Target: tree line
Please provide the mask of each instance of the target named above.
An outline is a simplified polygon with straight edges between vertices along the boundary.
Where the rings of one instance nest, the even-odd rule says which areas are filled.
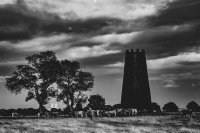
[[[25,99],[26,102],[30,100],[36,100],[39,106],[39,112],[43,114],[43,108],[52,98],[56,98],[58,101],[62,101],[68,108],[69,106],[72,110],[77,104],[81,104],[87,102],[87,96],[84,92],[91,90],[94,84],[94,77],[91,72],[86,72],[80,69],[80,63],[77,61],[62,60],[58,60],[54,52],[52,51],[47,51],[45,52],[41,52],[37,54],[29,55],[25,58],[29,63],[26,65],[17,65],[16,68],[17,70],[13,72],[11,77],[6,78],[6,82],[5,87],[12,93],[19,94],[23,89],[28,91],[27,97]]]
[[[163,111],[168,112],[175,112],[179,111],[179,107],[173,102],[170,102],[166,104],[163,106]],[[189,102],[186,106],[186,108],[192,110],[194,112],[200,112],[200,106],[194,101]]]
[[[113,105],[106,105],[105,98],[97,94],[96,95],[92,95],[89,97],[87,106],[83,107],[82,104],[78,103],[76,105],[74,108],[74,111],[87,110],[89,109],[87,108],[91,108],[94,110],[104,110],[108,111],[116,109],[118,109],[122,108],[121,104],[116,104],[112,106]],[[16,112],[20,115],[29,116],[36,116],[40,110],[39,109],[27,108],[21,109],[23,108],[19,108],[17,109],[0,109],[0,116],[12,116],[10,115],[14,112]],[[178,112],[179,110],[178,106],[174,103],[172,102],[170,102],[166,104],[162,108],[164,112]],[[199,112],[200,110],[200,106],[194,101],[190,101],[186,106],[187,109],[191,109],[194,112]],[[156,113],[160,113],[162,112],[160,107],[157,103],[153,102],[152,104],[151,102],[152,111],[153,109]],[[70,111],[70,109],[68,105],[66,108],[61,109],[57,109],[57,112],[62,115],[68,114]]]
[[[62,60],[58,60],[54,52],[52,51],[48,51],[44,52],[41,52],[37,54],[29,55],[25,58],[29,63],[26,65],[17,65],[15,70],[10,78],[6,78],[6,82],[5,87],[12,93],[19,94],[23,89],[28,91],[27,97],[26,95],[25,101],[34,100],[38,102],[39,108],[37,109],[30,108],[26,109],[17,109],[18,111],[22,110],[26,113],[27,112],[31,112],[34,114],[33,112],[38,112],[42,113],[45,105],[49,103],[52,98],[56,98],[57,101],[62,102],[66,105],[65,111],[79,110],[83,110],[83,104],[88,103],[87,108],[98,109],[110,110],[118,108],[122,108],[121,104],[116,104],[112,106],[110,105],[105,105],[105,98],[99,95],[91,95],[89,99],[85,92],[89,91],[93,88],[94,84],[94,77],[91,72],[86,72],[82,70],[79,62],[77,61]],[[171,112],[178,111],[178,107],[174,102],[170,102],[164,105],[163,110],[167,112]],[[195,111],[200,111],[200,107],[196,102],[192,101],[186,107]],[[160,107],[156,102],[151,104],[153,110],[160,113],[161,109]],[[1,109],[0,112],[1,114],[6,112],[6,109]],[[13,109],[9,109],[7,113],[15,110]]]

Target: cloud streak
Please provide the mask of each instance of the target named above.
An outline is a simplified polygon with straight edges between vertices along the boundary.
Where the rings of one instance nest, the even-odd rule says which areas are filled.
[[[87,58],[91,57],[91,58],[95,57],[99,57],[103,55],[109,55],[121,52],[122,51],[116,50],[108,50],[109,44],[102,44],[102,45],[90,47],[85,47],[87,46],[81,47],[77,47],[71,48],[65,51],[64,51],[62,55],[59,56],[64,57],[68,57],[68,59],[73,60],[81,59],[83,58]]]
[[[174,82],[176,81],[172,80],[166,80],[163,82],[168,83],[164,86],[162,86],[168,88],[179,87],[179,85]]]

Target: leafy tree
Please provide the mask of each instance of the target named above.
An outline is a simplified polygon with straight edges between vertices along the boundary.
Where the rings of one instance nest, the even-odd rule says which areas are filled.
[[[188,109],[192,109],[192,111],[198,111],[199,106],[195,101],[191,101],[191,102],[187,104],[186,108]]]
[[[159,112],[161,111],[160,108],[160,107],[157,103],[153,102],[152,104],[151,102],[151,106],[152,110],[156,110],[154,111]]]
[[[166,104],[165,104],[163,108],[163,110],[165,110],[167,112],[177,112],[178,111],[178,107],[174,102],[170,102]]]
[[[88,100],[89,102],[88,107],[92,108],[93,109],[102,109],[105,105],[105,98],[104,98],[101,96],[97,94],[98,95],[91,95],[89,99]]]
[[[54,52],[50,51],[45,51],[47,52],[41,52],[38,54],[34,54],[25,58],[28,62],[28,65],[17,65],[17,70],[13,72],[11,77],[6,79],[6,82],[5,87],[12,93],[19,94],[24,88],[24,90],[28,90],[28,94],[25,100],[26,102],[32,99],[36,100],[38,102],[39,106],[40,113],[42,113],[42,107],[48,103],[54,96],[55,98],[56,90],[52,85],[56,82],[59,68],[59,62],[56,57]]]
[[[82,72],[84,71],[80,70],[80,63],[76,61],[61,60],[60,63],[61,68],[60,69],[60,76],[58,82],[58,86],[60,89],[60,93],[58,94],[57,101],[61,101],[72,109],[73,109],[78,102],[80,103],[84,103],[87,102],[87,96],[85,93],[86,91],[90,91],[94,84],[93,82],[94,80],[94,75],[93,77],[92,73],[86,72]]]

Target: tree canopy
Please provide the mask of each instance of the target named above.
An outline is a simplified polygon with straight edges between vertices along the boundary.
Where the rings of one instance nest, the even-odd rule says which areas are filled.
[[[120,103],[118,104],[113,105],[114,110],[115,109],[119,109],[122,108],[122,105]]]
[[[62,61],[57,60],[54,52],[51,51],[41,52],[37,54],[29,55],[25,58],[28,62],[28,65],[16,65],[17,70],[13,72],[11,77],[6,79],[5,87],[12,93],[19,94],[23,90],[28,90],[28,94],[25,101],[33,100],[32,99],[37,101],[39,105],[40,113],[43,113],[43,108],[52,98],[56,97],[58,101],[62,101],[68,106],[74,107],[77,103],[81,104],[87,102],[87,95],[83,92],[89,91],[93,87],[94,83],[94,76],[89,72],[85,72],[80,69],[80,64],[78,61],[60,60]]]
[[[165,104],[163,108],[163,110],[165,110],[167,112],[177,112],[178,111],[178,107],[174,102],[170,102],[166,104]]]
[[[87,101],[87,96],[85,93],[86,91],[90,91],[94,84],[94,76],[89,72],[85,72],[80,69],[80,63],[76,61],[73,61],[64,60],[60,61],[61,66],[60,70],[60,74],[58,82],[59,90],[60,88],[60,93],[58,94],[57,101],[63,101],[67,106],[71,106],[71,108],[74,108],[78,102],[80,104],[82,103],[86,103]]]
[[[103,109],[109,111],[115,109],[110,105],[105,105]]]
[[[37,101],[39,105],[40,111],[41,113],[42,111],[42,107],[48,103],[53,97],[55,97],[56,92],[56,88],[52,86],[57,80],[58,71],[59,66],[59,62],[56,57],[54,52],[50,51],[45,51],[47,52],[41,52],[38,54],[34,54],[25,58],[28,62],[28,65],[17,65],[17,70],[13,72],[11,77],[10,78],[6,78],[6,82],[5,87],[12,93],[19,94],[24,88],[24,90],[28,90],[28,94],[25,100],[26,101],[32,100],[33,99]]]
[[[89,99],[88,100],[89,102],[88,107],[92,108],[93,109],[102,109],[105,105],[105,98],[104,98],[101,96],[97,94],[98,95],[91,95]]]
[[[192,101],[188,103],[186,107],[187,109],[191,109],[193,111],[198,111],[199,109],[199,105],[194,101]]]
[[[154,111],[159,112],[161,111],[160,107],[157,103],[153,102],[152,104],[151,102],[151,106],[152,110],[156,110]]]

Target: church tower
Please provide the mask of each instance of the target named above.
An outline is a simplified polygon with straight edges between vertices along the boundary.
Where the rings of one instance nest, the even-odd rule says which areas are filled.
[[[125,56],[124,71],[123,82],[121,100],[121,104],[123,108],[128,108],[145,109],[149,110],[151,106],[151,98],[149,82],[148,77],[147,67],[146,63],[145,50],[142,49],[142,50],[137,49],[136,51],[132,49],[130,50],[126,50]]]

